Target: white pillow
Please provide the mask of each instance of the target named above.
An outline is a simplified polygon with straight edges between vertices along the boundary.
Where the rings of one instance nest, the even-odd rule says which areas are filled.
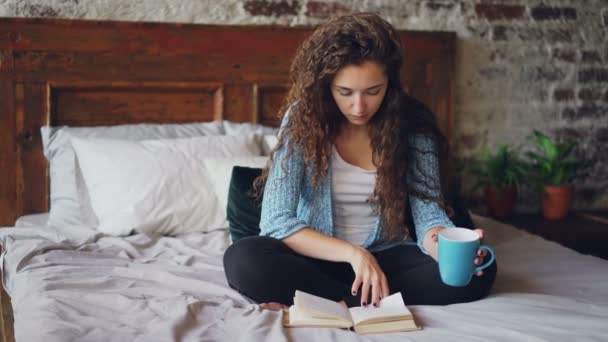
[[[204,232],[223,227],[226,214],[220,208],[209,179],[204,173],[203,160],[210,157],[259,156],[261,151],[253,135],[239,135],[237,136],[215,136],[165,140],[132,141],[100,139],[87,139],[73,138],[72,142],[89,196],[92,208],[99,222],[97,229],[104,233],[112,235],[127,235],[133,230],[149,234],[172,235],[193,232]]]
[[[223,125],[223,129],[226,135],[230,135],[249,134],[254,133],[260,135],[274,135],[278,132],[278,128],[276,127],[267,126],[260,124],[241,122],[222,121]]]
[[[265,135],[263,136],[262,145],[262,151],[263,155],[268,156],[269,156],[273,149],[274,149],[278,142],[278,137],[274,134],[272,135]]]
[[[55,226],[87,224],[83,210],[78,194],[80,190],[77,178],[77,169],[74,152],[70,142],[73,137],[85,138],[121,139],[139,141],[153,139],[166,139],[218,135],[224,135],[224,124],[221,120],[212,122],[179,124],[139,124],[108,126],[84,127],[75,127],[61,126],[57,127],[47,126],[40,127],[44,154],[49,162],[50,194],[50,209],[48,223]],[[86,202],[84,206],[91,206]]]
[[[270,154],[277,142],[276,136],[279,130],[277,127],[266,126],[261,124],[247,123],[248,122],[240,123],[227,121],[223,121],[223,127],[225,134],[230,135],[249,134],[254,133],[258,136],[262,149],[262,154],[266,156]]]
[[[224,220],[222,224],[222,228],[228,228],[229,226],[226,216],[227,200],[232,173],[232,171],[235,166],[240,166],[256,168],[263,168],[268,160],[268,157],[264,156],[260,157],[242,157],[220,158],[209,158],[202,161],[205,168],[205,174],[207,175],[219,204],[221,212],[217,214],[222,216]]]

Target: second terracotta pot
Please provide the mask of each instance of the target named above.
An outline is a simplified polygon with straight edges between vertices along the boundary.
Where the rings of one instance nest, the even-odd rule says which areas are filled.
[[[497,218],[506,218],[511,216],[513,212],[517,195],[517,189],[514,187],[508,187],[500,189],[493,186],[484,186],[484,197],[489,216]]]
[[[567,216],[570,206],[573,189],[573,185],[563,185],[561,186],[545,185],[543,193],[543,215],[546,219],[553,220],[558,220]]]

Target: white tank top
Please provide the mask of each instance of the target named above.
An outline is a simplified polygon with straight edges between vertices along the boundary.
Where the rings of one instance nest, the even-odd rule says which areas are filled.
[[[358,245],[362,245],[367,239],[371,232],[375,229],[379,215],[374,214],[369,199],[373,192],[376,180],[376,170],[366,170],[350,164],[343,160],[334,145],[332,149],[332,163],[331,167],[332,177],[331,191],[332,195],[334,232],[335,237],[352,243]]]

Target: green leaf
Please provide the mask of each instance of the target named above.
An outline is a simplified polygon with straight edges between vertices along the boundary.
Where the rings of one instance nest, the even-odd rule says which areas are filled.
[[[525,153],[527,160],[526,172],[531,180],[539,184],[549,184],[558,185],[570,183],[574,178],[578,170],[584,167],[585,163],[572,156],[572,153],[577,146],[576,142],[555,143],[549,137],[538,131],[534,130],[532,134],[526,138],[536,146],[538,151],[529,151]]]

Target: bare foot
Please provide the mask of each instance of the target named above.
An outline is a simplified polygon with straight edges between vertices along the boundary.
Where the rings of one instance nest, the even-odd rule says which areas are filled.
[[[285,305],[280,303],[274,302],[271,302],[267,303],[261,303],[260,306],[263,309],[275,311],[280,311],[283,309],[287,309],[289,308]]]

